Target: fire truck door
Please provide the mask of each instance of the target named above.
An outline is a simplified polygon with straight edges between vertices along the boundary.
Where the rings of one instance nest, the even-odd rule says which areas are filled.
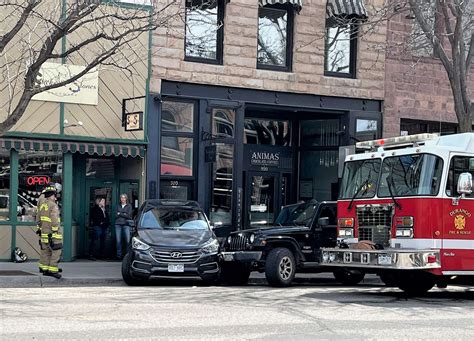
[[[462,173],[468,172],[474,175],[474,157],[461,155],[455,155],[451,157],[448,173],[448,178],[445,191],[448,198],[444,200],[442,237],[441,244],[442,242],[441,262],[443,271],[474,271],[474,193],[467,195],[463,198],[456,200],[459,196],[457,192],[457,186],[459,175]]]

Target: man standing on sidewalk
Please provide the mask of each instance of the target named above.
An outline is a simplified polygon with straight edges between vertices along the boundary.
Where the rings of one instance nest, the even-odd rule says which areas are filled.
[[[41,244],[42,254],[44,251],[43,264],[43,275],[50,276],[60,279],[61,275],[59,271],[58,265],[62,251],[63,244],[62,241],[62,236],[59,230],[60,222],[59,213],[59,209],[56,203],[56,187],[53,185],[45,188],[44,193],[45,200],[38,209],[39,213],[40,226],[41,230]]]

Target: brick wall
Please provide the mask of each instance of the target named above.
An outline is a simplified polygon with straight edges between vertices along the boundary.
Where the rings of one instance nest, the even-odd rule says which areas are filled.
[[[402,15],[394,18],[387,24],[388,28],[387,38],[388,42],[386,61],[385,99],[384,106],[384,137],[396,136],[400,135],[400,120],[404,118],[423,120],[449,122],[457,123],[457,119],[454,111],[453,98],[446,71],[439,60],[427,57],[413,57],[409,47],[400,48],[412,30],[413,20],[407,19]],[[474,72],[471,72],[470,88],[474,90]]]
[[[364,35],[360,40],[358,48],[357,79],[349,79],[324,76],[324,45],[326,0],[305,0],[300,14],[295,16],[293,56],[293,72],[281,72],[256,69],[257,45],[258,0],[232,0],[227,4],[225,17],[223,65],[214,65],[184,61],[184,32],[185,28],[183,20],[176,20],[172,26],[156,30],[153,39],[153,55],[152,59],[153,77],[150,90],[159,93],[162,79],[187,82],[270,90],[375,99],[384,99],[384,66],[385,60],[384,46],[386,39],[386,24],[378,25],[370,35]],[[381,5],[385,0],[366,0],[368,9]]]

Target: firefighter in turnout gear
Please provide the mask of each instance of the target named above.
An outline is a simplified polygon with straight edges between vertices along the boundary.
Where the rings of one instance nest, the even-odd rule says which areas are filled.
[[[35,220],[37,224],[37,228],[36,233],[39,239],[38,240],[40,248],[39,271],[41,273],[42,273],[49,268],[45,263],[46,252],[43,252],[41,240],[41,224],[39,212],[39,209],[42,204],[46,202],[44,194],[46,189],[53,186],[56,188],[56,192],[59,193],[61,192],[62,188],[61,184],[52,182],[50,182],[42,191],[37,201],[37,205],[36,214]],[[62,272],[62,269],[59,269],[59,272]]]
[[[47,186],[44,190],[44,200],[38,208],[38,212],[41,232],[41,253],[40,266],[43,270],[43,275],[54,277],[58,279],[62,277],[59,271],[58,265],[62,251],[63,243],[63,237],[59,230],[60,226],[59,209],[56,203],[56,199],[57,191],[55,185],[51,186]]]

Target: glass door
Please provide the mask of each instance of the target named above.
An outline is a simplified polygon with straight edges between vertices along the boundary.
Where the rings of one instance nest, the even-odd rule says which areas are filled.
[[[246,225],[249,227],[260,225],[272,224],[279,210],[279,196],[278,192],[280,184],[278,173],[256,172],[248,172],[246,190],[246,210],[247,214]]]
[[[117,196],[118,196],[116,187],[112,182],[90,181],[87,186],[86,192],[88,203],[86,208],[85,229],[85,234],[86,246],[84,251],[88,253],[88,245],[90,241],[89,229],[90,227],[90,215],[92,207],[96,204],[96,200],[103,198],[105,201],[105,210],[109,217],[109,227],[108,225],[105,241],[105,250],[102,250],[103,255],[106,259],[113,258],[114,252],[114,241],[113,228],[114,218],[113,211],[118,202]],[[98,240],[95,244],[99,244]],[[99,248],[99,245],[95,246]]]

